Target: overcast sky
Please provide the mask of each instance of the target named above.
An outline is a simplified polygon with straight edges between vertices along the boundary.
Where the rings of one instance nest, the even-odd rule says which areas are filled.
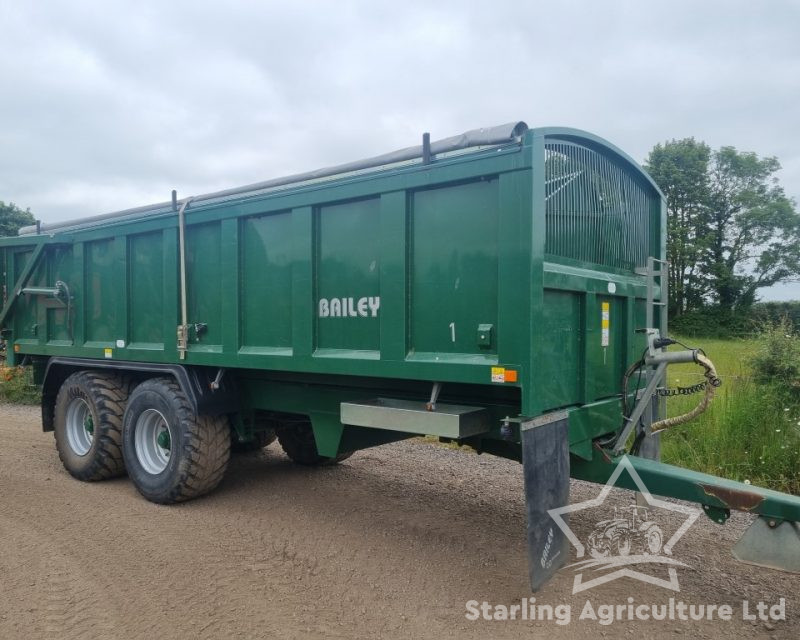
[[[46,223],[169,199],[171,188],[185,196],[329,165],[419,143],[423,130],[436,139],[478,127],[524,119],[530,126],[564,125],[587,129],[608,139],[641,161],[656,142],[688,136],[780,158],[782,184],[790,196],[800,200],[800,1],[646,1],[518,2],[378,1],[293,2],[63,1],[0,0],[0,199],[30,209]],[[764,298],[800,298],[800,284],[765,291]]]

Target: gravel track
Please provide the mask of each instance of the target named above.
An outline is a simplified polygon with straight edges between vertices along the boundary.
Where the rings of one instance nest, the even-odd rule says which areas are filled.
[[[359,452],[337,467],[310,469],[293,465],[275,444],[260,453],[236,456],[217,491],[203,499],[168,507],[145,502],[126,478],[87,484],[72,479],[59,464],[52,435],[41,433],[38,407],[0,406],[0,638],[337,638],[423,638],[610,637],[673,638],[678,634],[712,638],[745,637],[800,638],[799,576],[738,564],[729,551],[750,520],[738,513],[723,527],[701,517],[676,546],[674,555],[692,568],[679,568],[680,594],[625,578],[572,596],[573,570],[565,568],[536,597],[538,603],[572,605],[572,623],[466,620],[465,602],[472,600],[509,605],[531,596],[527,584],[521,466],[512,462],[412,441]],[[630,596],[638,603],[665,603],[670,596],[688,603],[729,603],[735,607],[731,622],[631,621],[604,626],[577,618],[588,598],[594,605],[624,603]],[[741,620],[740,601],[774,603],[786,597],[787,621],[749,623]],[[615,491],[599,513],[573,517],[572,528],[584,539],[599,518],[613,516],[613,505],[631,504],[630,493]],[[596,497],[597,486],[573,481],[572,502]]]

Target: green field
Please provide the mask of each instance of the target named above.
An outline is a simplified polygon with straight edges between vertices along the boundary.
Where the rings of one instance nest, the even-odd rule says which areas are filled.
[[[791,394],[776,384],[759,384],[754,379],[750,361],[761,346],[756,339],[681,339],[691,346],[701,347],[713,361],[723,382],[709,410],[690,423],[677,426],[662,435],[662,458],[665,462],[800,495],[800,403],[791,400]],[[688,386],[702,380],[702,369],[695,365],[675,365],[668,369],[670,386]],[[699,395],[668,398],[668,415],[684,413],[694,406]]]

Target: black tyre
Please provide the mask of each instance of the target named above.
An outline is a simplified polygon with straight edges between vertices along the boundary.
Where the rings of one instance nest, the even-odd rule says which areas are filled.
[[[277,438],[284,451],[291,460],[299,464],[311,466],[333,465],[351,456],[352,452],[342,453],[334,457],[322,456],[318,454],[312,426],[310,421],[306,420],[285,421],[276,430]]]
[[[123,475],[125,471],[122,452],[122,420],[129,389],[127,381],[116,374],[92,371],[80,371],[69,376],[59,390],[54,409],[54,434],[59,457],[67,471],[74,477],[83,481],[96,481]]]
[[[231,430],[232,443],[231,448],[232,453],[249,453],[258,451],[266,447],[275,442],[276,438],[275,428],[277,423],[272,419],[267,416],[261,415],[256,415],[253,427],[253,438],[248,441],[241,441],[235,429]]]
[[[212,491],[222,479],[230,457],[231,441],[229,419],[225,416],[214,417],[195,414],[188,400],[175,381],[169,378],[158,378],[143,382],[131,392],[123,420],[123,454],[130,478],[140,493],[150,501],[163,504],[175,503],[198,497]]]

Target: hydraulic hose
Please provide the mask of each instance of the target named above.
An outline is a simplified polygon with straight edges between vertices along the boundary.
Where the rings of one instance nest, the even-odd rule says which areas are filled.
[[[699,351],[695,353],[695,361],[703,367],[705,380],[704,389],[704,393],[699,403],[690,411],[681,415],[661,420],[652,424],[650,428],[652,434],[658,433],[674,426],[688,422],[700,415],[705,411],[713,399],[717,387],[722,383],[718,377],[713,362],[706,356]]]

